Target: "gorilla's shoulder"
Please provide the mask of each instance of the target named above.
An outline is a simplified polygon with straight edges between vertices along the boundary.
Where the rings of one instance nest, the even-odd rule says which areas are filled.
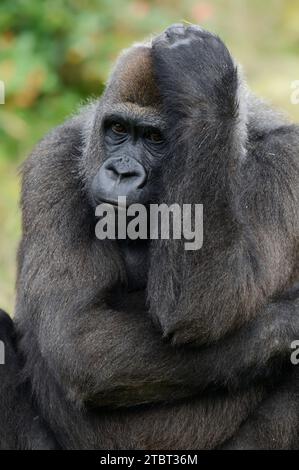
[[[63,210],[61,206],[65,200],[72,201],[73,207],[79,207],[83,192],[83,179],[81,175],[82,152],[86,143],[86,135],[93,126],[95,110],[100,101],[95,101],[85,106],[80,108],[79,112],[68,119],[62,124],[50,131],[35,147],[23,164],[22,169],[21,207],[23,208],[23,230],[31,224],[38,223],[42,218],[49,217],[51,212],[54,219],[59,220],[59,215]],[[46,224],[40,224],[40,230],[47,228]]]
[[[293,145],[299,145],[299,125],[294,124],[289,122],[288,118],[282,113],[275,110],[264,101],[258,98],[253,94],[249,93],[247,105],[248,111],[248,120],[249,140],[253,141],[256,140],[262,140],[285,144],[290,138]]]
[[[98,101],[94,101],[80,108],[78,112],[67,119],[63,123],[52,129],[39,141],[33,150],[27,161],[29,161],[37,156],[41,157],[43,155],[50,157],[56,153],[65,154],[73,149],[78,149],[84,142],[84,135],[86,131],[91,124]]]

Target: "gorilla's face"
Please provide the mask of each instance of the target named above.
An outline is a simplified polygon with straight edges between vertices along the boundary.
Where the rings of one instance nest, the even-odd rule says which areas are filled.
[[[161,102],[153,75],[152,66],[151,51],[149,47],[142,46],[133,49],[119,59],[118,63],[101,101],[94,122],[88,145],[88,153],[86,161],[89,186],[89,191],[94,207],[104,202],[117,206],[119,196],[126,197],[127,206],[137,202],[146,206],[151,203],[157,202],[161,187],[161,167],[164,162],[167,151],[166,130],[166,122],[161,111]],[[144,288],[146,284],[148,265],[148,241],[117,241],[121,251],[127,271],[129,288],[134,289]]]
[[[105,202],[116,205],[120,196],[125,196],[127,205],[134,203],[147,204],[156,200],[159,189],[159,172],[166,152],[165,123],[160,107],[160,100],[152,69],[151,48],[143,46],[135,48],[120,58],[102,99],[93,130],[93,137],[101,151],[102,161],[99,161],[91,182],[91,190],[92,198],[96,205]]]
[[[158,116],[153,111],[136,109],[134,115],[129,108],[120,110],[112,110],[105,115],[102,123],[106,158],[94,178],[92,185],[92,195],[97,205],[104,201],[117,206],[118,196],[126,196],[127,205],[134,203],[146,204],[154,201],[157,190],[156,184],[158,180],[156,176],[165,151],[165,140],[163,136],[163,128]]]

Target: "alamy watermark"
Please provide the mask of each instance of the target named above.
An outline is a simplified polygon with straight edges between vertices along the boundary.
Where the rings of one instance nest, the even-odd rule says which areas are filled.
[[[291,89],[293,90],[290,97],[291,104],[298,105],[299,103],[299,80],[295,80],[291,82]]]
[[[299,340],[296,340],[291,343],[291,348],[295,350],[294,351],[291,355],[291,363],[294,365],[298,365],[299,363]]]
[[[0,341],[0,365],[4,365],[5,363],[5,345],[3,341]]]
[[[125,239],[136,240],[145,240],[149,239],[154,240],[160,239],[167,240],[171,239],[176,240],[185,239],[184,246],[185,250],[199,250],[203,244],[203,204],[184,204],[181,206],[175,203],[169,206],[166,204],[150,204],[146,206],[136,203],[127,206],[125,196],[119,196],[117,206],[107,203],[103,203],[97,206],[95,214],[100,219],[95,226],[96,237],[101,240],[107,239],[114,240],[121,240]]]
[[[0,80],[0,104],[5,104],[5,86],[4,82]]]

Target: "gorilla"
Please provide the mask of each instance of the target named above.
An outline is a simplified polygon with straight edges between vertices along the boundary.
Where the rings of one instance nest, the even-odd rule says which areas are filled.
[[[0,410],[3,432],[1,447],[17,448],[104,449],[296,449],[299,443],[298,369],[290,362],[291,342],[299,337],[299,216],[299,130],[258,100],[248,89],[237,66],[221,39],[197,26],[177,24],[169,28],[150,42],[132,47],[119,58],[103,95],[49,134],[40,142],[24,165],[22,194],[23,234],[18,256],[17,300],[14,328],[3,314],[0,326],[5,341],[14,352],[10,363],[2,367]],[[98,240],[95,235],[95,207],[102,202],[115,205],[119,195],[126,196],[128,203],[204,204],[204,244],[200,251],[185,251],[183,240]],[[20,427],[28,431],[25,443],[20,434]]]
[[[0,309],[0,338],[5,346],[5,365],[0,365],[0,387],[1,391],[0,406],[0,446],[1,450],[18,449],[53,449],[57,448],[57,444],[47,429],[46,424],[42,423],[37,411],[31,402],[30,384],[21,380],[20,373],[22,366],[22,361],[20,355],[17,350],[15,329],[12,321],[7,314]]]

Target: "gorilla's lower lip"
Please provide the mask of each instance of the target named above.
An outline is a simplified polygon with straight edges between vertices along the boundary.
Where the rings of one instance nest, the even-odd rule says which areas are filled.
[[[110,205],[118,209],[126,209],[128,205],[123,205],[118,203],[120,202],[106,199],[102,199],[98,201],[97,200],[97,205],[106,204]]]

